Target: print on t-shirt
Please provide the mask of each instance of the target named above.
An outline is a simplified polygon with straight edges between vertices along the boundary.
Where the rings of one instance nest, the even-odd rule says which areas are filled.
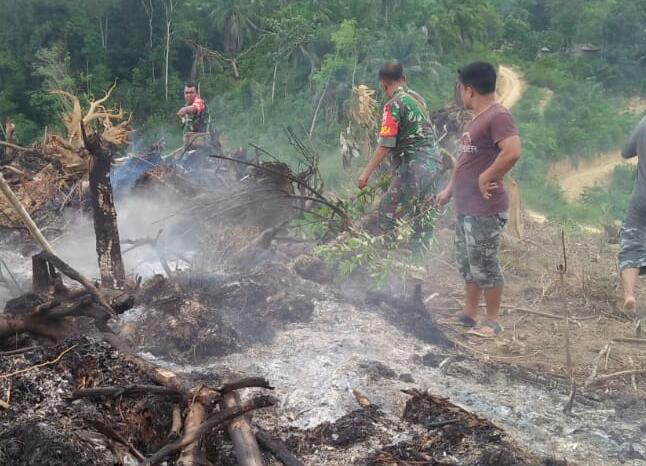
[[[477,152],[477,146],[472,145],[471,134],[467,131],[468,132],[464,132],[461,138],[460,153],[473,153]]]

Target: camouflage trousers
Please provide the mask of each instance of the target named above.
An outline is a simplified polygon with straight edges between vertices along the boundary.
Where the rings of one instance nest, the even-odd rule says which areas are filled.
[[[501,232],[508,219],[506,212],[491,216],[478,216],[458,215],[456,225],[455,245],[456,261],[460,271],[467,283],[476,283],[481,289],[495,288],[503,286],[504,280],[501,267],[498,260],[498,249]]]
[[[393,172],[390,184],[380,203],[379,210],[380,226],[383,231],[388,231],[395,227],[397,220],[404,219],[413,219],[414,237],[431,237],[432,231],[422,231],[427,229],[420,218],[421,214],[428,208],[437,191],[440,174],[433,160],[425,163],[421,163],[417,161],[403,161]]]
[[[642,200],[634,197],[631,201],[625,218],[620,229],[619,236],[620,251],[618,255],[618,265],[620,272],[627,268],[636,268],[640,269],[640,275],[646,275],[646,200]]]

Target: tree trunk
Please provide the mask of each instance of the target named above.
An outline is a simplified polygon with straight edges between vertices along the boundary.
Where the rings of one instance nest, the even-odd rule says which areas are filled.
[[[271,99],[272,104],[274,103],[275,93],[277,75],[278,65],[278,61],[276,61],[275,64],[274,68],[272,84]]]
[[[122,288],[125,282],[125,271],[121,253],[116,210],[114,204],[110,175],[111,161],[111,156],[110,152],[101,147],[99,136],[95,135],[88,148],[91,154],[89,173],[89,180],[92,197],[92,204],[97,254],[102,286],[108,288]]]
[[[171,21],[168,19],[166,23],[166,31],[165,52],[164,75],[165,97],[165,101],[168,101],[168,87],[169,65],[170,41],[170,37]]]
[[[164,69],[165,101],[168,101],[168,91],[169,69],[169,62],[172,27],[173,16],[176,0],[165,0],[163,3],[165,14],[165,23],[166,27],[165,36],[165,44]]]
[[[323,100],[327,92],[331,79],[331,72],[327,80],[324,88],[321,94],[319,99],[312,119],[311,126],[309,132],[309,137],[312,138],[314,131],[320,108]]]

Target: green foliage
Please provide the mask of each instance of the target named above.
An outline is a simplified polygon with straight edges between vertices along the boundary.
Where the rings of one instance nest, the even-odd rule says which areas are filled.
[[[305,214],[291,223],[290,228],[306,237],[321,242],[314,252],[336,270],[339,280],[343,281],[359,269],[366,271],[371,278],[372,286],[379,287],[392,278],[403,277],[418,269],[421,258],[419,252],[431,246],[433,240],[425,233],[420,236],[418,232],[432,232],[439,214],[437,210],[421,204],[413,206],[410,212],[403,218],[398,219],[391,228],[381,233],[372,233],[366,228],[359,226],[368,219],[368,224],[372,225],[376,220],[376,202],[386,190],[390,182],[390,175],[383,175],[372,187],[362,190],[357,194],[339,201],[348,215],[353,226],[348,230],[342,230],[340,223],[329,208],[324,206]],[[329,241],[331,235],[338,235],[334,241]]]
[[[17,140],[24,145],[41,136],[45,128],[60,128],[60,103],[46,91],[55,88],[73,91],[83,99],[100,95],[117,79],[114,100],[132,113],[140,144],[164,135],[169,144],[178,143],[181,129],[175,112],[182,103],[182,81],[196,80],[229,149],[254,142],[289,160],[294,156],[283,131],[289,126],[301,135],[308,135],[322,155],[322,168],[328,187],[341,188],[348,180],[338,156],[338,134],[345,126],[344,106],[351,94],[351,85],[361,83],[377,89],[376,73],[383,60],[397,58],[405,64],[410,85],[425,97],[433,111],[451,99],[456,67],[478,58],[520,67],[531,86],[513,112],[520,127],[524,155],[515,170],[528,204],[555,214],[586,218],[595,213],[588,205],[569,206],[546,174],[549,163],[567,157],[586,157],[621,146],[636,117],[619,113],[626,97],[645,90],[646,5],[643,0],[574,0],[570,2],[526,0],[327,0],[23,0],[3,3],[0,25],[0,119],[11,117],[17,125]],[[171,23],[168,98],[163,84],[167,21]],[[601,48],[599,53],[576,52],[582,43]],[[547,88],[555,92],[550,104],[539,110]],[[216,54],[194,48],[195,42]],[[616,218],[618,206],[607,209]]]
[[[581,196],[583,205],[596,209],[599,213],[601,222],[610,224],[617,220],[621,219],[624,215],[628,206],[632,192],[636,171],[634,167],[625,164],[616,166],[608,183],[593,186],[585,190]]]
[[[409,243],[413,235],[413,229],[409,223],[400,221],[394,230],[388,234],[374,235],[362,230],[347,235],[334,242],[320,245],[315,250],[315,254],[332,266],[336,268],[339,280],[344,280],[351,276],[357,269],[361,268],[367,271],[371,278],[371,286],[377,288],[385,284],[387,278],[403,276],[416,268],[409,260],[410,252],[406,254],[403,250]]]

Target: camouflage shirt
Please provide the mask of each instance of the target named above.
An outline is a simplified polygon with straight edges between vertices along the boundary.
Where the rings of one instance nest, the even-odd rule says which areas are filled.
[[[392,149],[393,162],[398,166],[405,157],[413,160],[424,158],[433,159],[437,153],[437,143],[434,129],[429,119],[425,101],[419,94],[402,86],[397,89],[390,100],[384,105],[381,127],[378,140],[378,145]]]
[[[196,97],[192,104],[198,111],[194,113],[187,113],[184,118],[184,132],[194,132],[201,133],[208,132],[208,129],[210,118],[207,105],[200,97]]]

